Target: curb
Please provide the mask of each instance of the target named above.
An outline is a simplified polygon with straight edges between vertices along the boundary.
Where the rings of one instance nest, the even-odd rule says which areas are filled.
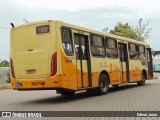
[[[7,85],[3,84],[5,85],[0,86],[0,90],[9,89],[11,89],[11,85]]]
[[[0,90],[9,89],[11,89],[11,87],[3,86],[5,87],[1,87]]]

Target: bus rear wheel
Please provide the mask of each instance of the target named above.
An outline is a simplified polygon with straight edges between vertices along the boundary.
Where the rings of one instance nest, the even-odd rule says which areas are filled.
[[[109,80],[107,76],[108,75],[103,74],[101,76],[100,74],[99,85],[98,90],[97,91],[98,95],[103,95],[108,93],[109,89]]]
[[[138,87],[139,86],[141,86],[145,85],[146,77],[145,73],[143,71],[142,76],[142,80],[137,82]]]

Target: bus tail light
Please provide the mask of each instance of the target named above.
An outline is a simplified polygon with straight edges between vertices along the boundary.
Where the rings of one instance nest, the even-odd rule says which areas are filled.
[[[12,77],[15,78],[15,74],[14,69],[13,61],[10,57],[10,61],[11,71]]]
[[[54,76],[56,74],[57,70],[57,52],[52,55],[51,66],[51,76]]]

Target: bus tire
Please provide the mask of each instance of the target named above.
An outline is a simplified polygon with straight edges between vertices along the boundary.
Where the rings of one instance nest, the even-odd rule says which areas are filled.
[[[109,89],[109,80],[107,76],[108,75],[103,74],[101,76],[100,74],[99,85],[99,86],[97,90],[98,95],[103,95],[108,93]]]
[[[145,85],[146,77],[145,73],[143,71],[142,73],[142,80],[137,82],[138,87],[139,86],[141,86]]]

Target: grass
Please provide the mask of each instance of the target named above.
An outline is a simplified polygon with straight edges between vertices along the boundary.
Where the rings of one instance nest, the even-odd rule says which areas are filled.
[[[5,89],[10,89],[11,87],[11,83],[0,83],[0,90]]]

